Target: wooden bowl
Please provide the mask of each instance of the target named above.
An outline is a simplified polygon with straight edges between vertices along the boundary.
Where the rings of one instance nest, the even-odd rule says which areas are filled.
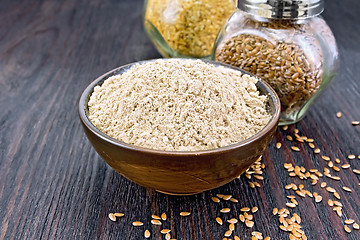
[[[280,113],[280,102],[275,92],[267,83],[260,81],[256,84],[260,92],[269,96],[268,107],[272,115],[271,119],[265,127],[259,132],[250,138],[238,143],[215,149],[199,151],[165,151],[146,148],[133,145],[111,138],[99,130],[92,124],[88,118],[88,108],[87,104],[95,86],[100,85],[108,78],[112,76],[124,73],[136,63],[132,63],[113,70],[99,77],[88,86],[82,94],[79,103],[79,115],[86,135],[99,155],[114,169],[122,175],[132,181],[142,186],[154,189],[160,192],[176,195],[186,195],[193,194],[212,189],[223,185],[233,180],[242,173],[261,156],[275,133],[279,119]],[[240,71],[240,69],[220,63],[212,61],[203,60],[203,61],[216,66],[222,66]],[[153,60],[142,61],[137,63],[142,64]]]

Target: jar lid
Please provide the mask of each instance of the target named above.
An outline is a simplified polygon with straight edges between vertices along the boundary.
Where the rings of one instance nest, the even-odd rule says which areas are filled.
[[[324,7],[323,0],[238,0],[238,7],[242,10],[251,14],[266,18],[275,19],[304,19],[316,16],[322,13]]]

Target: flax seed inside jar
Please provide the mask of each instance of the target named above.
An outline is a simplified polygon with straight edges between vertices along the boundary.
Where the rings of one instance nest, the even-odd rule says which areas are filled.
[[[338,52],[334,36],[325,21],[318,15],[322,12],[323,8],[309,10],[312,6],[303,5],[303,1],[289,1],[297,8],[280,8],[280,1],[269,1],[265,4],[261,1],[240,0],[238,4],[239,8],[230,18],[218,36],[214,52],[215,60],[235,66],[249,72],[266,81],[275,89],[281,101],[282,113],[280,120],[280,125],[292,124],[300,120],[305,114],[312,101],[331,80],[335,76],[338,65]],[[322,6],[322,0],[316,0],[314,6]]]

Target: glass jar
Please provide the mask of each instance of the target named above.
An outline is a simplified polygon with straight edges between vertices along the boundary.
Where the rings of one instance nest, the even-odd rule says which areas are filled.
[[[210,58],[213,49],[214,43],[218,33],[230,15],[235,11],[236,5],[233,0],[146,0],[144,8],[144,27],[150,39],[163,57],[183,57],[206,58]]]
[[[253,74],[269,83],[279,95],[282,111],[279,125],[292,124],[302,119],[312,102],[334,77],[338,68],[338,51],[335,39],[329,27],[319,14],[323,11],[323,0],[302,1],[288,0],[240,0],[238,9],[229,19],[218,36],[213,54],[215,60],[238,67]]]

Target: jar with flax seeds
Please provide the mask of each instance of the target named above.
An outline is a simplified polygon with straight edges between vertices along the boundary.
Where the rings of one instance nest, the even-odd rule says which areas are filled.
[[[218,33],[228,18],[236,10],[236,3],[232,0],[146,0],[144,10],[144,27],[148,36],[162,56],[167,57],[182,57],[205,58],[210,58],[213,50],[215,40]]]
[[[238,67],[253,74],[269,83],[275,90],[280,98],[282,111],[279,125],[285,125],[294,123],[302,119],[313,101],[335,76],[338,68],[338,51],[335,39],[328,25],[320,15],[323,9],[323,0],[309,0],[305,1],[287,0],[239,0],[238,9],[229,19],[217,38],[213,56],[217,62],[218,61]]]

